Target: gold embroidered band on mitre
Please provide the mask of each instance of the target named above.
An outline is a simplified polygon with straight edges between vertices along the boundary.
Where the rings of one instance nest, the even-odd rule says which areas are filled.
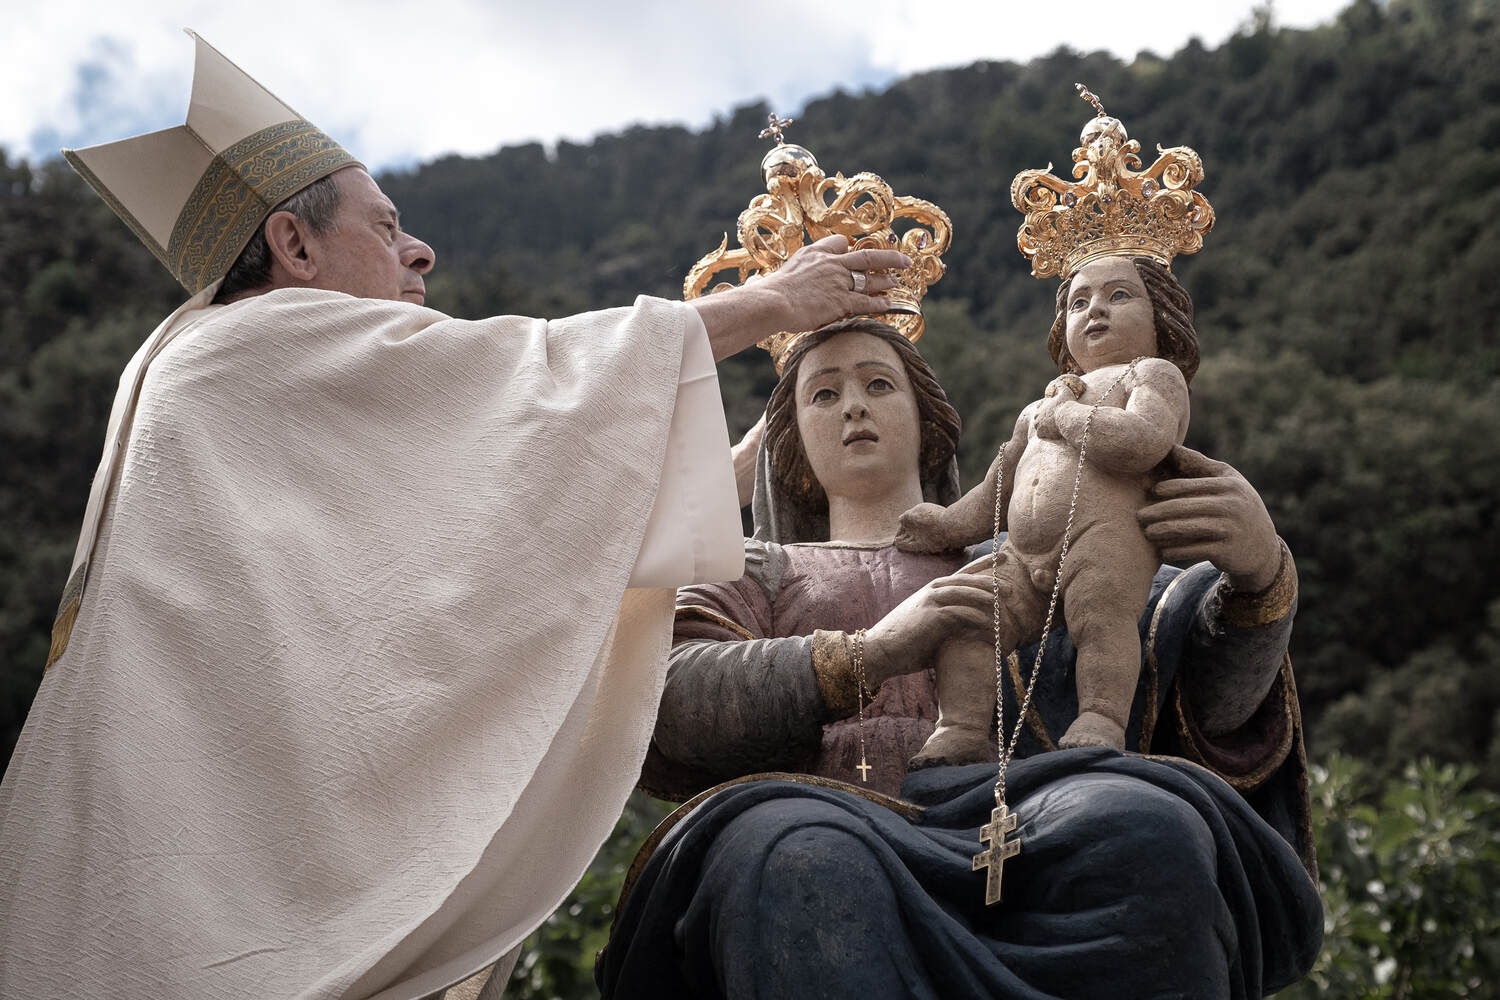
[[[227,272],[263,220],[277,204],[316,181],[345,166],[358,164],[355,158],[310,122],[297,118],[262,129],[217,154],[179,213],[162,262],[190,292],[197,293]]]

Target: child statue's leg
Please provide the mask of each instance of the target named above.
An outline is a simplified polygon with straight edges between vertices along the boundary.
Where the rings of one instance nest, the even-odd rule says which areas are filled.
[[[994,648],[991,642],[980,640],[954,640],[943,644],[935,661],[939,715],[935,731],[909,763],[910,770],[942,765],[960,765],[996,760],[995,747],[989,738],[993,724],[996,692],[994,677]]]
[[[1146,548],[1096,536],[1075,546],[1062,594],[1065,621],[1077,651],[1075,670],[1079,715],[1059,741],[1059,747],[1104,746],[1125,750],[1125,730],[1129,720],[1141,666],[1141,651],[1138,622],[1149,598],[1150,586],[1157,567],[1155,552]]]
[[[935,659],[939,713],[937,727],[919,752],[909,761],[909,769],[996,761],[996,748],[990,737],[995,722],[996,678],[994,642],[988,640],[954,639],[943,644]],[[1007,652],[1033,639],[1040,633],[1043,609],[1024,566],[1004,545],[1000,551],[998,571],[1001,598],[1000,635],[1001,648]]]
[[[1121,750],[1125,748],[1125,733],[1139,673],[1140,648],[1135,619],[1095,623],[1088,644],[1079,643],[1076,664],[1076,675],[1079,715],[1058,742],[1058,747],[1106,746]]]

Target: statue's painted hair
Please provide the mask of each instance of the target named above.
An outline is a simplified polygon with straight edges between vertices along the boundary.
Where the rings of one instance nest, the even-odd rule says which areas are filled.
[[[865,333],[885,341],[894,348],[908,376],[916,399],[920,429],[920,478],[924,484],[943,476],[955,453],[962,422],[931,369],[912,344],[894,328],[871,318],[856,318],[825,326],[803,338],[787,357],[782,375],[767,404],[765,447],[769,449],[771,479],[792,502],[809,509],[826,508],[827,498],[808,461],[798,427],[796,409],[796,383],[802,360],[811,349],[844,332]]]
[[[1190,383],[1199,366],[1199,344],[1193,321],[1193,305],[1191,299],[1167,266],[1149,257],[1135,256],[1132,261],[1152,303],[1158,357],[1174,363],[1182,373],[1185,381]],[[1066,336],[1067,306],[1072,277],[1060,283],[1057,293],[1055,318],[1048,337],[1048,349],[1060,372],[1081,374],[1082,370],[1067,349]]]

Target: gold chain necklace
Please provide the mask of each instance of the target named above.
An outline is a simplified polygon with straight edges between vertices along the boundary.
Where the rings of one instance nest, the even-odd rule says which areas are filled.
[[[1085,461],[1087,441],[1094,416],[1098,409],[1143,358],[1139,357],[1131,361],[1090,408],[1080,439],[1079,455],[1057,569],[1040,641],[1027,687],[1009,741],[1005,737],[1003,679],[1004,653],[1000,637],[999,547],[1003,511],[1004,457],[997,464],[997,474],[991,574],[993,592],[993,623],[995,642],[996,707],[998,750],[998,769],[994,792],[996,805],[988,823],[981,827],[979,840],[989,846],[972,858],[972,872],[988,868],[986,883],[986,905],[992,905],[1000,900],[1003,863],[1021,851],[1020,835],[1007,838],[1017,827],[1018,819],[1008,808],[1006,797],[1006,774],[1031,702],[1060,593],[1063,567],[1069,550]]]

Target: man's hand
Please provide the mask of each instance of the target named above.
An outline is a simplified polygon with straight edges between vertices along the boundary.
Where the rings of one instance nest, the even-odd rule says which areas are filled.
[[[1227,574],[1236,590],[1253,593],[1267,588],[1275,579],[1282,558],[1275,528],[1259,495],[1242,475],[1226,463],[1214,460],[1178,444],[1168,456],[1168,463],[1176,469],[1177,478],[1163,480],[1150,491],[1150,502],[1137,513],[1147,538],[1158,547],[1165,561],[1183,564],[1206,560]]]
[[[895,278],[886,272],[910,267],[910,259],[899,251],[873,250],[850,251],[848,239],[836,234],[808,245],[795,252],[782,267],[758,281],[693,300],[708,333],[715,360],[723,359],[777,332],[813,330],[847,316],[889,311],[890,303],[883,293],[896,285]]]
[[[910,258],[897,251],[863,250],[851,251],[846,237],[834,235],[815,242],[795,252],[781,268],[765,277],[760,285],[762,290],[771,290],[784,297],[785,314],[773,332],[784,330],[812,330],[850,315],[886,312],[891,304],[882,294],[896,285],[896,279],[885,271],[910,267]]]

